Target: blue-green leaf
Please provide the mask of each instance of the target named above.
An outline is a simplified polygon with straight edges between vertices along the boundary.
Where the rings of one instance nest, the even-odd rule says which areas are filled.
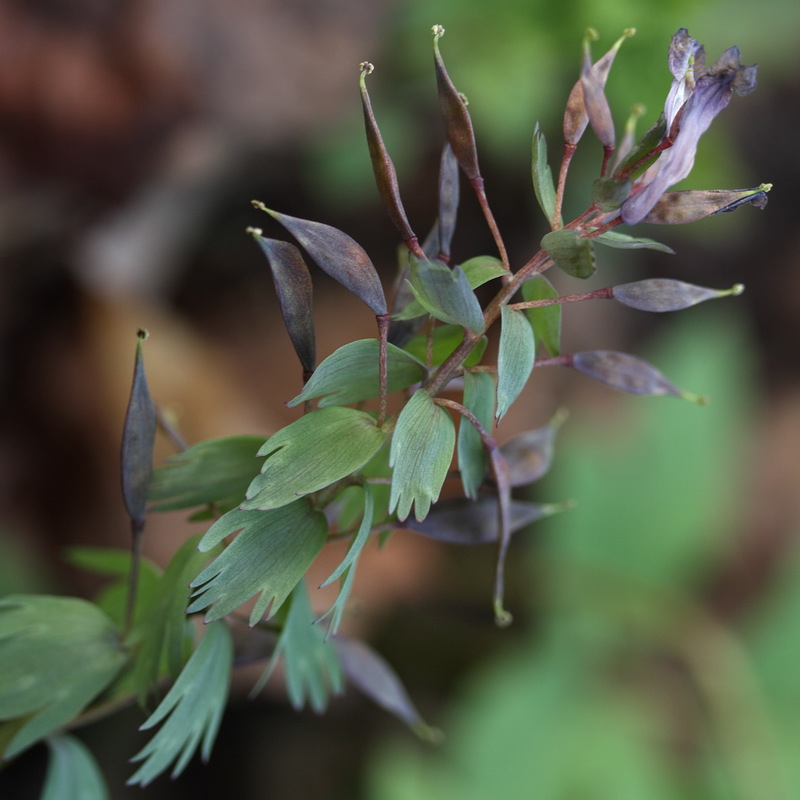
[[[319,402],[319,407],[342,405],[362,401],[379,396],[379,343],[377,339],[363,339],[346,344],[327,357],[318,367],[304,387],[302,392],[286,404],[291,407],[318,397],[322,398]],[[425,366],[407,352],[389,343],[387,349],[387,392],[394,392],[422,381],[426,373]]]
[[[475,334],[482,333],[484,327],[483,314],[479,303],[463,270],[457,266],[452,270],[440,262],[429,262],[418,260],[411,267],[411,287],[416,299],[429,314],[442,321],[463,326]]]
[[[106,800],[109,796],[106,784],[98,766],[90,751],[81,741],[69,735],[64,734],[48,738],[47,742],[50,752],[45,782],[40,800]]]
[[[264,442],[264,436],[241,435],[202,441],[167,459],[167,465],[155,470],[148,495],[154,511],[165,511],[189,508],[215,503],[224,512],[243,501],[248,486],[261,467],[263,460],[257,458],[258,451]]]
[[[292,593],[285,622],[274,653],[267,667],[252,691],[251,695],[257,694],[269,679],[280,659],[284,660],[287,692],[292,706],[299,711],[308,701],[314,711],[321,714],[327,706],[330,693],[339,694],[343,687],[342,672],[336,652],[331,643],[326,638],[321,628],[313,624],[314,620],[305,584],[300,581]]]
[[[546,234],[541,241],[541,245],[548,253],[557,267],[573,277],[584,279],[589,277],[595,272],[596,266],[591,241],[581,237],[572,229],[559,229]]]
[[[429,353],[429,334],[423,334],[414,338],[405,345],[404,349],[421,362],[425,362],[430,357],[431,366],[439,365],[447,359],[464,340],[464,328],[457,325],[439,325],[433,329],[431,336],[432,340]],[[488,341],[486,337],[482,337],[463,364],[468,367],[472,366],[480,361]]]
[[[560,354],[560,344],[562,309],[560,303],[536,308],[524,309],[534,333],[537,343],[544,345],[552,357]],[[558,298],[558,292],[544,276],[538,275],[522,284],[521,290],[524,301],[531,301]]]
[[[112,622],[97,606],[77,598],[36,595],[16,595],[0,600],[0,690],[0,720],[4,721],[22,717],[29,717],[16,732],[4,753],[6,758],[12,757],[73,719],[112,682],[127,660]]]
[[[472,289],[475,289],[491,280],[496,279],[508,274],[508,270],[504,268],[500,259],[493,256],[477,256],[463,262],[459,265],[465,274]]]
[[[309,413],[282,429],[268,440],[259,451],[259,455],[269,456],[264,464],[260,475],[256,476],[251,483],[241,508],[249,510],[265,510],[278,508],[294,501],[299,497],[321,489],[353,473],[366,463],[384,444],[388,435],[375,424],[373,417],[365,412],[345,407],[327,407]]]
[[[552,173],[548,162],[546,141],[544,135],[536,122],[532,143],[532,175],[535,194],[540,207],[550,224],[551,228],[561,226],[561,219],[556,223],[554,219],[555,215],[555,204],[556,196]]]
[[[423,520],[428,513],[431,503],[437,500],[452,459],[455,440],[455,431],[451,417],[444,409],[434,403],[431,397],[420,388],[412,397],[402,410],[398,419],[391,445],[390,464],[393,468],[392,485],[390,501],[390,513],[396,509],[398,518],[403,521],[409,514],[413,504],[416,520]]]
[[[219,619],[238,608],[256,594],[260,595],[250,613],[250,624],[255,625],[268,611],[271,616],[279,609],[325,543],[328,525],[324,515],[312,509],[304,498],[277,509],[265,512],[236,509],[224,514],[206,533],[198,546],[204,551],[211,549],[228,536],[237,532],[236,538],[189,584],[196,590],[187,611],[191,613],[209,608],[205,618],[207,622]]]
[[[487,461],[485,447],[477,430],[466,418],[462,417],[459,424],[457,453],[462,483],[466,496],[474,500],[486,474]],[[485,372],[468,372],[464,373],[464,390],[463,405],[472,412],[487,431],[491,429],[494,412],[495,388],[493,377]]]
[[[171,773],[173,779],[182,772],[202,741],[201,752],[204,761],[209,758],[227,699],[233,652],[232,638],[226,624],[218,622],[207,626],[204,637],[170,690],[153,713],[142,726],[143,731],[149,729],[166,719],[164,725],[132,760],[145,761],[128,781],[128,785],[137,784],[146,786],[167,769],[173,760],[177,759]]]
[[[503,306],[501,314],[501,333],[499,346],[497,372],[498,376],[496,417],[499,422],[523,389],[534,366],[535,354],[535,341],[533,331],[525,313]]]
[[[670,254],[674,254],[674,250],[666,245],[646,237],[636,237],[616,231],[609,231],[594,238],[593,241],[609,247],[620,249],[649,249]]]

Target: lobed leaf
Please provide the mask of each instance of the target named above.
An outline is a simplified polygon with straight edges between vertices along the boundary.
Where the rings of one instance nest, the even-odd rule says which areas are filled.
[[[108,800],[109,794],[105,781],[96,761],[87,747],[79,740],[67,734],[63,734],[48,738],[47,743],[50,753],[44,786],[39,800]]]
[[[203,761],[209,758],[217,733],[226,702],[233,655],[233,641],[227,625],[220,621],[207,626],[205,634],[175,683],[154,712],[140,728],[145,731],[165,720],[163,726],[131,760],[144,762],[128,781],[128,785],[138,784],[144,788],[166,770],[172,761],[177,759],[171,773],[172,779],[181,774],[200,745]]]
[[[370,307],[376,315],[387,314],[387,304],[378,274],[368,255],[360,245],[345,233],[329,225],[288,216],[266,208],[262,203],[255,204],[282,224],[300,243],[319,267],[358,297]]]
[[[444,322],[460,325],[477,334],[482,333],[484,327],[483,312],[464,271],[458,265],[452,270],[440,262],[426,262],[418,260],[412,265],[410,286],[417,301],[430,315]]]
[[[319,402],[320,407],[349,404],[377,397],[379,393],[379,343],[377,339],[363,339],[346,344],[327,357],[319,366],[304,387],[302,392],[286,404],[291,407],[318,397],[322,398]],[[398,391],[423,380],[426,374],[425,366],[408,352],[388,343],[387,348],[387,392]]]
[[[336,651],[324,635],[320,627],[313,625],[313,616],[305,585],[301,580],[291,594],[288,612],[274,653],[264,672],[251,692],[251,696],[257,694],[269,679],[280,660],[284,662],[287,693],[293,707],[299,711],[308,702],[316,713],[321,713],[326,709],[331,692],[337,694],[341,692],[343,683],[342,674]]]
[[[316,360],[315,333],[312,312],[313,289],[311,275],[299,250],[290,243],[263,237],[261,229],[249,228],[248,230],[260,246],[269,263],[285,327],[297,355],[306,374],[313,372]]]
[[[259,451],[259,455],[269,456],[262,467],[261,474],[255,477],[248,488],[245,501],[240,507],[246,510],[265,510],[278,508],[292,502],[298,498],[323,488],[355,472],[381,448],[387,439],[387,433],[375,425],[375,420],[364,411],[335,406],[314,410],[282,429],[268,440]]]
[[[485,495],[474,501],[463,498],[448,498],[439,502],[424,521],[407,520],[403,527],[440,542],[459,545],[474,545],[496,543],[499,537],[498,516],[498,498],[492,495]],[[518,501],[511,501],[509,506],[510,532],[515,533],[533,522],[564,510],[567,506],[563,504],[540,504]]]
[[[548,253],[557,267],[573,277],[584,279],[589,277],[594,273],[596,268],[594,256],[590,240],[580,237],[575,231],[568,229],[560,229],[546,234],[541,241],[541,245]]]
[[[661,372],[644,360],[629,354],[613,351],[587,351],[574,354],[571,358],[571,366],[585,375],[620,391],[641,395],[672,395],[703,404],[706,399],[686,392],[670,382]]]
[[[76,598],[35,595],[11,595],[0,601],[0,661],[3,665],[0,675],[0,721],[27,718],[16,731],[3,755],[9,759],[69,722],[110,684],[125,664],[127,656],[120,643],[117,630],[107,615],[92,603]]]
[[[238,533],[236,537],[190,584],[194,591],[187,614],[207,609],[205,622],[217,620],[237,609],[255,595],[259,595],[250,613],[250,626],[255,625],[268,611],[270,616],[275,614],[300,580],[325,543],[328,527],[326,517],[320,512],[314,511],[305,499],[296,500],[292,503],[271,511],[231,510],[215,522],[203,537],[199,545],[200,551],[208,551],[228,536]]]
[[[548,162],[546,141],[544,135],[541,131],[537,122],[535,126],[532,142],[532,175],[534,191],[539,205],[552,228],[559,228],[562,224],[561,219],[555,220],[555,211],[556,195],[552,173]]]
[[[498,423],[519,395],[527,382],[534,365],[535,355],[535,340],[532,328],[525,313],[503,305],[501,313],[501,332],[498,353],[497,376],[497,403],[496,416]]]
[[[465,494],[468,498],[476,499],[478,491],[485,478],[487,465],[486,451],[480,435],[473,425],[463,416],[459,425],[457,449],[459,470]],[[483,372],[468,372],[464,372],[464,388],[463,405],[472,412],[486,430],[490,430],[494,414],[495,396],[494,380],[490,374]]]
[[[560,344],[562,309],[560,303],[536,308],[525,309],[525,313],[532,328],[536,342],[544,346],[553,357],[560,354]],[[538,275],[522,283],[521,291],[524,301],[531,301],[557,298],[560,294],[545,277]]]
[[[138,525],[143,525],[146,511],[147,495],[153,467],[153,450],[157,425],[156,409],[148,388],[142,353],[142,342],[147,336],[146,332],[140,330],[138,336],[132,385],[124,423],[121,451],[122,491],[126,509],[133,522]]]
[[[398,419],[391,444],[390,464],[393,468],[389,513],[396,511],[400,520],[407,519],[413,504],[416,520],[423,520],[428,513],[431,503],[437,500],[451,462],[455,441],[454,425],[449,414],[435,403],[425,391],[420,388],[412,397],[402,410]]]
[[[154,471],[149,493],[153,511],[168,511],[214,504],[224,511],[236,506],[241,502],[250,483],[263,463],[256,455],[264,442],[263,436],[241,435],[208,440],[194,445],[167,459],[167,465]]]
[[[364,642],[342,637],[333,640],[333,644],[344,672],[348,680],[378,705],[404,722],[423,740],[438,742],[443,738],[441,732],[425,723],[398,677],[390,665]]]
[[[718,290],[670,279],[646,279],[612,287],[612,297],[619,302],[630,307],[649,312],[665,312],[681,310],[705,301],[722,297],[741,294],[744,288],[740,283],[728,290]]]

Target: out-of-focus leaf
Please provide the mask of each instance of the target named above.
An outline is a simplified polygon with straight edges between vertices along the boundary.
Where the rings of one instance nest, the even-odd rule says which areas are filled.
[[[613,173],[615,177],[622,177],[633,180],[645,171],[657,158],[658,153],[640,164],[639,162],[656,148],[663,139],[666,133],[666,119],[662,113],[657,121],[643,136]]]
[[[458,265],[452,270],[440,262],[426,262],[418,260],[411,267],[411,287],[416,299],[428,314],[445,322],[460,325],[475,333],[481,333],[484,327],[483,312],[464,271]]]
[[[10,758],[70,721],[110,684],[128,659],[111,620],[95,605],[77,598],[36,595],[8,596],[0,602],[0,664],[0,721],[28,717],[9,743],[4,755]]]
[[[513,487],[528,485],[538,480],[546,474],[550,467],[552,460],[555,437],[562,420],[563,415],[557,415],[548,425],[522,433],[503,444],[500,449],[504,456],[508,465],[510,482]]]
[[[681,390],[667,379],[660,371],[642,359],[629,354],[613,351],[585,351],[571,356],[571,366],[585,375],[620,391],[641,395],[672,395],[702,404],[706,399]]]
[[[477,150],[470,116],[463,98],[454,85],[447,72],[439,50],[439,39],[444,33],[444,28],[437,24],[434,28],[434,49],[435,69],[440,107],[444,124],[446,137],[461,168],[470,181],[481,178],[478,164]]]
[[[327,407],[309,413],[282,429],[268,440],[259,451],[259,455],[269,456],[263,465],[261,474],[255,477],[247,490],[246,501],[239,507],[249,510],[264,510],[277,508],[292,502],[299,497],[321,489],[357,470],[379,450],[386,440],[387,434],[375,425],[375,420],[365,412],[345,407]]]
[[[327,357],[319,366],[304,387],[302,392],[286,404],[291,407],[317,397],[323,398],[318,402],[320,407],[346,404],[363,401],[379,395],[379,343],[377,339],[363,339],[346,344]],[[387,390],[392,393],[422,381],[426,373],[425,366],[407,352],[389,343],[387,349]]]
[[[766,207],[768,199],[767,194],[772,188],[772,184],[763,184],[758,187],[741,190],[694,190],[670,192],[663,194],[649,213],[641,221],[653,224],[683,224],[701,219],[714,214],[731,212],[744,205],[751,204],[760,209]]]
[[[195,507],[214,503],[224,511],[236,506],[243,500],[248,486],[261,467],[263,461],[256,456],[264,441],[264,436],[241,435],[209,440],[193,445],[186,450],[167,459],[167,465],[156,469],[153,475],[149,496],[154,511],[168,511]]]
[[[129,551],[113,548],[106,548],[82,546],[75,546],[67,549],[65,553],[65,559],[69,564],[100,575],[118,577],[127,576],[130,569],[131,555]],[[160,574],[160,569],[152,562],[147,559],[142,559],[140,566],[153,571],[156,575]]]
[[[153,450],[157,424],[156,409],[148,388],[142,353],[142,340],[148,335],[143,331],[139,331],[136,352],[132,386],[124,425],[121,452],[121,465],[123,498],[128,513],[135,525],[143,525],[146,511],[147,495],[152,472]]]
[[[326,639],[321,628],[313,624],[314,619],[305,584],[301,581],[292,592],[288,612],[275,650],[266,669],[253,689],[251,695],[257,694],[270,678],[279,660],[284,659],[287,693],[293,707],[299,711],[308,702],[316,713],[321,713],[326,709],[330,694],[339,694],[343,687],[342,673],[336,651],[331,642]]]
[[[284,323],[291,341],[306,375],[314,371],[316,359],[316,348],[312,309],[313,288],[310,273],[299,250],[291,243],[265,238],[259,228],[249,228],[248,232],[252,234],[265,254],[269,263]]]
[[[498,501],[496,496],[485,495],[474,501],[463,498],[449,498],[439,501],[424,521],[405,520],[403,527],[424,535],[429,538],[445,543],[461,545],[474,545],[494,543],[498,541]],[[517,501],[510,501],[510,532],[515,533],[531,523],[566,509],[566,504],[540,504]]]
[[[590,240],[580,237],[575,231],[568,229],[560,229],[546,234],[541,241],[541,246],[546,250],[553,260],[556,266],[571,276],[582,279],[588,278],[594,273],[596,268],[594,256]]]
[[[341,578],[339,592],[336,600],[331,607],[317,622],[321,621],[330,615],[331,621],[328,630],[333,636],[337,633],[346,604],[349,597],[355,575],[356,564],[363,548],[367,542],[372,528],[374,516],[374,500],[372,487],[368,483],[364,483],[361,489],[363,496],[363,511],[361,523],[357,533],[354,537],[343,560],[330,576],[322,583],[321,587],[327,586],[335,580]]]
[[[205,634],[175,683],[154,712],[142,726],[142,730],[149,729],[166,719],[164,725],[131,760],[144,762],[127,783],[146,786],[167,769],[173,760],[177,758],[170,777],[176,778],[184,769],[202,741],[201,752],[204,762],[210,756],[227,699],[229,680],[233,656],[233,642],[227,625],[218,621],[207,626]]]
[[[386,148],[377,123],[366,86],[366,76],[374,70],[373,65],[368,62],[362,62],[359,82],[367,141],[374,174],[379,194],[391,220],[405,242],[416,238],[407,218],[400,195],[396,171],[392,160]]]
[[[412,397],[400,413],[391,443],[390,464],[393,468],[390,503],[390,513],[396,510],[399,520],[407,519],[413,504],[416,520],[423,520],[428,513],[431,503],[437,500],[452,459],[455,439],[454,425],[448,412],[436,405],[428,394],[420,388]]]
[[[358,297],[370,307],[376,315],[382,315],[387,313],[386,301],[378,274],[368,255],[358,243],[342,231],[326,224],[295,218],[266,208],[263,204],[257,203],[257,207],[265,211],[278,221],[296,238],[319,267]]]
[[[404,722],[423,740],[437,742],[442,740],[442,733],[426,724],[417,710],[397,675],[387,662],[362,641],[339,637],[332,641],[347,680],[355,686],[378,705]]]
[[[562,308],[560,304],[555,304],[536,308],[524,309],[533,330],[537,344],[543,344],[553,357],[560,354],[560,343]],[[539,275],[523,283],[521,290],[524,301],[531,301],[556,298],[560,295],[544,276]]]
[[[556,194],[551,170],[548,162],[546,141],[544,135],[541,131],[537,122],[535,126],[532,143],[532,174],[534,191],[540,207],[552,228],[561,227],[561,220],[554,221]]]
[[[473,425],[466,418],[462,417],[459,426],[457,447],[459,471],[466,496],[474,500],[485,477],[487,462],[485,448],[480,435]],[[494,380],[490,374],[483,372],[468,372],[464,372],[464,392],[463,403],[466,408],[471,411],[487,431],[491,429],[494,412],[495,396]]]
[[[501,314],[501,333],[498,353],[497,376],[497,405],[496,416],[498,423],[516,399],[524,387],[533,368],[535,357],[535,341],[532,328],[525,313],[503,306]]]
[[[670,254],[676,252],[666,245],[645,237],[635,237],[612,230],[594,238],[593,241],[612,248],[621,249],[649,249]]]
[[[459,183],[459,171],[458,162],[449,143],[445,143],[440,160],[437,227],[438,243],[438,252],[432,256],[441,256],[444,260],[449,260],[451,244],[456,224],[460,190]]]
[[[259,596],[250,613],[250,626],[255,625],[268,611],[270,616],[275,614],[295,587],[325,543],[328,527],[326,517],[320,512],[312,510],[307,500],[301,499],[280,508],[269,511],[248,511],[236,509],[225,514],[207,531],[199,545],[200,551],[208,551],[228,536],[238,532],[236,538],[189,584],[195,591],[187,611],[193,613],[207,608],[206,622],[217,620],[238,608],[255,595]]]
[[[464,329],[458,325],[440,325],[432,330],[432,346],[430,352],[431,365],[435,366],[444,362],[464,340]],[[428,357],[428,335],[424,334],[416,337],[406,344],[404,349],[421,362],[425,362]],[[468,367],[473,366],[479,362],[485,350],[488,341],[486,337],[482,337],[463,364]]]
[[[744,289],[743,284],[737,284],[728,290],[718,290],[670,279],[660,279],[656,278],[618,285],[612,288],[612,297],[619,302],[630,307],[649,312],[666,312],[684,309],[708,300],[741,294]]]
[[[630,194],[632,184],[628,181],[605,177],[596,179],[592,186],[592,201],[601,211],[612,211],[618,209]]]
[[[47,742],[50,752],[45,782],[40,800],[107,800],[109,796],[106,784],[99,768],[90,751],[81,741],[69,735],[64,734],[48,738]]]

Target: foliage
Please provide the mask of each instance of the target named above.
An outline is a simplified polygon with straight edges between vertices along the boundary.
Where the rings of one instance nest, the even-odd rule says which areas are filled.
[[[114,575],[114,583],[96,602],[41,596],[12,596],[0,603],[0,655],[9,666],[0,677],[0,740],[8,757],[68,726],[136,699],[147,704],[165,678],[174,681],[142,728],[161,726],[133,760],[142,762],[129,782],[145,786],[170,769],[173,777],[181,773],[197,749],[208,759],[224,711],[236,649],[232,622],[243,619],[274,634],[274,646],[258,653],[270,661],[253,691],[257,694],[281,662],[291,705],[321,712],[348,681],[427,739],[435,739],[389,665],[364,644],[338,636],[360,556],[374,535],[407,528],[439,541],[458,545],[495,544],[497,551],[492,606],[498,626],[512,621],[504,603],[505,565],[511,537],[531,523],[566,510],[569,504],[513,499],[512,490],[529,486],[547,474],[563,413],[499,446],[494,431],[532,377],[545,367],[566,367],[623,392],[703,400],[679,388],[653,366],[635,355],[600,349],[564,353],[561,341],[561,305],[608,298],[635,309],[662,312],[737,293],[653,278],[578,294],[560,294],[542,274],[554,266],[580,281],[596,273],[595,247],[667,249],[655,241],[615,231],[624,221],[684,222],[749,205],[764,207],[768,184],[742,191],[666,192],[693,161],[699,136],[732,97],[754,88],[755,68],[742,65],[733,49],[708,70],[685,28],[673,37],[668,65],[674,79],[660,122],[638,146],[627,136],[617,149],[604,82],[629,28],[605,56],[592,64],[588,32],[581,73],[568,98],[564,121],[564,154],[558,170],[551,170],[545,137],[536,125],[532,151],[533,191],[551,228],[527,261],[513,268],[484,186],[470,111],[445,66],[440,46],[444,28],[433,28],[435,73],[444,131],[438,190],[438,218],[423,241],[417,238],[403,206],[397,175],[374,114],[366,83],[373,65],[362,63],[359,82],[368,146],[379,194],[406,250],[399,260],[396,300],[392,306],[367,251],[347,234],[324,223],[285,215],[255,200],[254,205],[298,241],[299,247],[248,229],[266,257],[277,291],[281,313],[299,361],[299,392],[288,404],[303,409],[297,419],[271,435],[226,437],[192,445],[151,474],[157,412],[146,382],[140,334],[122,446],[122,485],[132,533],[132,554],[82,553],[83,564]],[[318,363],[311,305],[313,276],[302,253],[364,303],[376,317],[377,337],[348,343]],[[163,572],[140,558],[148,497],[151,513],[181,509],[210,524],[203,535],[184,544]],[[589,208],[564,224],[565,179],[578,142],[590,125],[604,149]],[[474,194],[497,252],[451,264],[451,247],[459,203],[459,171]],[[324,584],[340,581],[338,595],[328,610],[316,619],[306,574],[330,539],[349,539],[349,551]],[[102,797],[101,782],[86,750],[64,736],[52,740],[52,776],[71,759],[86,791]],[[574,693],[573,723],[580,725],[602,699]],[[626,743],[644,722],[636,712],[620,720],[619,737],[605,746]],[[552,671],[557,690],[571,692],[573,672]],[[206,628],[197,644],[191,618],[203,613]],[[459,476],[464,496],[450,495],[449,476]],[[497,340],[497,357],[486,357],[490,338]],[[47,778],[46,797],[54,792],[56,778]]]

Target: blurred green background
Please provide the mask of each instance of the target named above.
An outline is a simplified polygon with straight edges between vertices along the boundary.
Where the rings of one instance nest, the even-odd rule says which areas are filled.
[[[646,357],[680,386],[712,398],[704,409],[672,398],[629,398],[566,376],[537,375],[498,436],[541,425],[561,406],[569,409],[551,475],[533,492],[536,501],[576,500],[576,508],[517,536],[508,564],[509,604],[517,622],[508,632],[493,628],[489,601],[495,552],[434,547],[401,533],[358,579],[353,626],[393,663],[428,720],[446,732],[440,748],[420,743],[396,723],[349,692],[324,718],[291,712],[279,694],[231,704],[210,766],[194,765],[179,782],[159,781],[147,797],[415,800],[432,797],[558,800],[789,800],[800,797],[800,575],[796,539],[800,524],[800,282],[796,266],[795,134],[800,109],[797,47],[800,7],[791,2],[614,2],[323,0],[125,2],[2,0],[0,9],[0,402],[0,591],[92,592],[98,587],[64,565],[59,554],[69,544],[126,546],[126,528],[115,469],[137,325],[149,327],[150,385],[192,441],[239,432],[269,432],[289,418],[282,402],[296,393],[297,376],[261,256],[242,229],[264,221],[248,205],[254,196],[283,211],[340,226],[364,244],[388,281],[392,277],[397,240],[377,201],[364,140],[357,88],[358,62],[376,63],[368,86],[412,222],[422,236],[435,213],[435,176],[442,139],[431,66],[431,24],[445,25],[442,52],[456,86],[468,96],[490,202],[516,264],[529,256],[545,229],[530,186],[530,139],[539,120],[556,169],[564,101],[577,76],[585,27],[597,29],[596,58],[629,26],[638,30],[620,51],[606,87],[619,132],[634,102],[648,107],[642,127],[657,116],[670,83],[665,57],[671,35],[681,26],[705,44],[709,60],[738,43],[744,64],[759,63],[759,89],[748,98],[735,98],[704,138],[686,188],[729,188],[775,183],[764,213],[749,208],[682,228],[641,230],[675,248],[678,256],[604,251],[593,287],[658,275],[722,287],[744,282],[745,296],[658,319],[606,303],[569,308],[564,323],[567,349],[621,349]],[[143,716],[134,710],[81,732],[102,761],[114,800],[142,795],[124,787]],[[369,316],[322,277],[316,283],[322,355],[351,338],[372,335]],[[45,757],[41,747],[0,772],[2,796],[36,798]],[[588,133],[569,178],[567,212],[584,209],[602,154]],[[456,260],[491,251],[491,241],[466,190],[455,245]],[[172,518],[152,523],[147,548],[155,560],[166,560],[191,528]],[[558,288],[579,292],[585,285],[564,280]]]

